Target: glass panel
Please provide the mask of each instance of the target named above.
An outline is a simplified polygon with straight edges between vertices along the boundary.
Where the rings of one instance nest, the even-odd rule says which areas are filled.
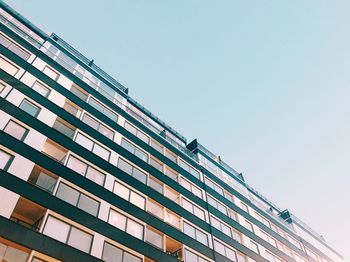
[[[121,184],[117,182],[115,182],[114,190],[114,194],[115,193],[119,196],[127,200],[129,200],[129,196],[130,190],[128,188]]]
[[[153,231],[154,230],[147,229],[146,237],[146,241],[157,247],[161,249],[163,249],[163,236],[160,234]]]
[[[35,184],[39,186],[40,187],[45,189],[51,193],[52,193],[56,183],[56,179],[43,172],[39,172],[41,173],[39,174],[37,180]]]
[[[121,146],[125,148],[127,150],[132,153],[134,153],[134,146],[128,142],[126,140],[122,139],[121,144]]]
[[[94,143],[88,138],[85,136],[79,133],[78,133],[75,140],[77,143],[86,148],[89,150],[91,150],[93,146]]]
[[[29,53],[22,48],[17,45],[13,43],[9,46],[9,50],[10,50],[16,54],[23,59],[26,60],[30,57],[30,53]]]
[[[85,101],[87,100],[88,94],[85,92],[81,90],[82,89],[78,87],[74,84],[73,84],[70,89],[70,91],[81,99]]]
[[[130,202],[142,209],[146,208],[145,207],[145,198],[134,192],[131,192],[130,197]]]
[[[75,206],[77,205],[78,200],[79,196],[79,192],[68,186],[62,183],[60,183],[56,193],[56,197],[57,197]]]
[[[103,250],[102,259],[103,261],[112,262],[120,262],[122,261],[123,251],[120,249],[105,242]]]
[[[86,175],[87,178],[102,186],[104,185],[105,177],[105,175],[99,171],[91,167],[88,167],[88,169]]]
[[[148,155],[144,152],[136,148],[135,149],[135,155],[141,159],[146,162],[148,161]]]
[[[143,233],[144,227],[140,224],[130,219],[129,218],[127,224],[127,228],[126,232],[137,238],[141,239],[142,241],[143,237]]]
[[[122,159],[120,157],[118,160],[118,165],[117,163],[118,168],[119,168],[125,172],[129,174],[132,174],[132,165],[131,165]]]
[[[11,75],[15,76],[14,75],[19,71],[19,68],[14,65],[7,60],[3,59],[5,58],[0,57],[0,68],[2,69]]]
[[[149,182],[149,186],[160,193],[163,194],[163,184],[160,182],[156,180],[152,177],[150,177]]]
[[[93,152],[102,158],[108,161],[109,160],[110,152],[101,146],[97,144],[95,144],[93,150]]]
[[[114,134],[114,132],[110,130],[110,129],[106,127],[101,124],[99,127],[99,129],[98,129],[100,133],[101,133],[105,136],[112,140],[113,140]]]
[[[184,227],[183,232],[191,237],[195,239],[196,238],[195,229],[194,227],[186,223],[184,223]]]
[[[71,168],[73,170],[78,173],[82,175],[86,175],[85,174],[87,168],[87,164],[86,164],[82,161],[72,156],[70,156],[68,160],[67,167]]]
[[[45,86],[41,83],[37,81],[33,84],[32,89],[34,90],[43,96],[46,97],[49,95],[50,91],[50,89]]]
[[[72,227],[69,237],[68,243],[67,244],[72,246],[87,253],[89,253],[93,237],[89,234],[78,229],[74,227]]]
[[[133,168],[133,177],[134,177],[140,181],[141,182],[145,184],[146,184],[147,180],[147,175],[138,169],[137,168]]]
[[[124,253],[123,262],[140,262],[143,261],[139,258],[129,253],[125,252]]]
[[[67,239],[70,227],[69,225],[51,216],[49,216],[45,225],[45,227],[43,233],[44,234],[49,236],[55,239],[65,243]]]
[[[99,123],[94,119],[88,115],[86,114],[84,114],[83,119],[82,119],[84,123],[85,123],[91,127],[97,130],[99,125]]]
[[[47,66],[46,66],[43,71],[44,73],[54,80],[57,80],[58,76],[59,76],[57,72],[56,72],[52,69]]]
[[[28,130],[22,126],[11,120],[7,123],[7,124],[4,130],[7,133],[11,135],[17,139],[20,140],[24,139],[25,136]]]
[[[151,201],[148,201],[147,206],[147,208],[148,212],[149,212],[158,217],[162,219],[163,219],[163,208],[157,204]]]
[[[110,214],[109,217],[108,222],[114,226],[124,231],[125,231],[126,227],[126,217],[123,215],[113,210],[110,210]]]
[[[69,124],[65,121],[59,118],[58,117],[52,127],[61,133],[72,139],[73,137],[75,132],[75,128]]]
[[[200,242],[205,245],[208,245],[208,238],[206,234],[198,230],[196,230],[196,239]]]
[[[83,194],[81,194],[79,200],[78,207],[91,214],[95,216],[97,216],[98,211],[99,207],[99,202]]]
[[[24,99],[21,103],[19,107],[20,108],[26,112],[34,117],[36,117],[39,111],[39,107],[36,106],[32,103],[27,100]]]
[[[9,246],[7,246],[7,248],[3,258],[0,256],[2,259],[1,261],[7,262],[26,262],[29,255],[29,254],[22,251],[13,247]]]

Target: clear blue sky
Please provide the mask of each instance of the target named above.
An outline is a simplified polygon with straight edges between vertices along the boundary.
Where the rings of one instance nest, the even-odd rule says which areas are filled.
[[[350,33],[350,2],[345,0],[306,0],[283,1],[279,0],[225,1],[184,0],[172,1],[151,0],[99,1],[56,1],[38,0],[32,1],[15,0],[7,2],[40,27],[56,33],[70,43],[130,89],[130,94],[190,140],[196,138],[207,147],[245,175],[246,180],[283,208],[287,208],[326,237],[327,241],[350,260],[349,234],[350,198]]]

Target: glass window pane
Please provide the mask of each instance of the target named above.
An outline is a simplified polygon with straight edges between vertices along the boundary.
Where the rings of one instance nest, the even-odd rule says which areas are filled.
[[[56,197],[57,197],[75,206],[77,205],[78,200],[79,196],[79,192],[72,188],[62,183],[60,183],[56,193]]]
[[[108,222],[114,226],[124,231],[125,231],[126,227],[126,217],[123,215],[113,210],[110,210],[110,214],[109,217]]]
[[[127,150],[132,153],[134,153],[134,146],[128,142],[126,140],[122,139],[121,144],[121,146],[125,148]]]
[[[144,152],[136,148],[135,149],[135,155],[141,159],[146,162],[148,161],[148,155]]]
[[[120,157],[118,160],[118,165],[117,163],[118,168],[119,168],[125,172],[129,174],[132,174],[132,165],[131,165],[122,159]]]
[[[127,200],[129,200],[129,198],[130,190],[128,188],[121,184],[117,182],[115,182],[114,190],[114,194],[115,193],[119,196]]]
[[[200,242],[205,245],[208,245],[208,238],[206,234],[198,230],[196,230],[196,239]]]
[[[4,130],[7,133],[11,135],[17,139],[20,140],[24,139],[25,136],[28,131],[28,129],[27,129],[22,126],[11,120],[7,123],[7,124]]]
[[[138,130],[137,137],[139,138],[146,143],[149,144],[149,137],[143,133],[139,131]]]
[[[54,80],[57,80],[58,76],[59,76],[57,72],[56,72],[52,69],[47,66],[46,66],[43,71],[44,73]]]
[[[98,211],[99,207],[99,202],[83,194],[81,194],[79,199],[78,206],[78,207],[91,214],[95,216],[97,216]]]
[[[87,164],[86,164],[82,161],[72,156],[70,156],[67,163],[67,167],[71,168],[73,170],[78,173],[82,175],[86,175],[85,174],[87,168]]]
[[[184,227],[183,232],[191,237],[195,239],[196,238],[195,229],[194,227],[186,223],[184,223]]]
[[[19,70],[20,69],[13,64],[7,60],[1,57],[0,58],[0,68],[2,69],[11,75],[13,75],[14,76]]]
[[[215,251],[216,251],[221,254],[225,255],[225,249],[224,245],[217,241],[214,241],[214,245]]]
[[[35,184],[40,187],[50,192],[51,193],[53,192],[56,182],[56,178],[53,177],[43,172],[39,172],[41,173],[39,174],[37,180]]]
[[[20,108],[26,112],[34,117],[36,117],[39,111],[39,107],[38,107],[32,103],[25,99],[24,99],[21,103],[19,107]]]
[[[89,254],[93,236],[85,232],[74,227],[72,227],[67,244],[72,246]]]
[[[137,131],[135,127],[134,127],[128,122],[126,120],[124,125],[125,129],[126,129],[131,133],[135,135],[136,135]]]
[[[104,184],[105,179],[105,175],[99,171],[94,168],[90,167],[89,166],[86,175],[86,177],[91,180],[98,184],[103,186]]]
[[[164,215],[163,212],[163,208],[157,204],[151,201],[148,201],[147,206],[147,211],[160,218],[163,219]]]
[[[155,232],[155,231],[148,229],[147,230],[146,237],[146,241],[157,247],[161,249],[163,248],[163,236],[160,234]]]
[[[137,238],[141,239],[142,241],[143,237],[143,233],[144,227],[140,224],[136,222],[131,219],[128,219],[127,225],[127,229],[126,232]]]
[[[0,44],[6,47],[9,47],[11,43],[11,41],[7,38],[4,36],[0,34]]]
[[[95,144],[93,150],[93,152],[102,158],[108,161],[109,160],[110,152],[101,146],[97,144]]]
[[[92,150],[93,144],[93,143],[90,139],[83,135],[79,133],[78,133],[75,140],[77,143],[89,150]]]
[[[146,184],[147,180],[147,175],[138,169],[137,168],[133,168],[132,174],[133,176],[134,177],[143,183]]]
[[[6,262],[26,262],[29,255],[29,254],[18,249],[10,246],[7,246],[7,248],[3,258],[1,257],[0,256],[1,261]]]
[[[46,97],[49,95],[50,91],[50,89],[45,86],[41,83],[37,81],[33,84],[32,89],[34,90],[43,96]]]
[[[83,119],[82,119],[84,123],[85,123],[91,127],[97,130],[99,125],[99,123],[94,119],[88,115],[86,114],[84,114]]]
[[[205,220],[205,215],[204,211],[199,208],[195,206],[192,208],[194,208],[194,212],[193,214],[198,217],[202,219],[203,220]]]
[[[102,259],[103,261],[112,262],[122,262],[122,259],[123,251],[120,249],[105,242],[103,250]]]
[[[134,192],[131,192],[130,197],[130,202],[142,209],[146,208],[145,207],[145,198]]]
[[[104,135],[104,136],[108,137],[108,138],[113,140],[114,134],[115,133],[108,128],[102,125],[100,125],[98,130],[100,130],[98,131]]]
[[[16,54],[23,59],[26,60],[30,57],[30,53],[29,53],[22,48],[17,45],[13,43],[9,46],[9,50],[13,51]]]
[[[69,225],[51,216],[49,216],[46,222],[43,234],[47,235],[53,238],[62,242],[66,243],[70,227]]]
[[[149,180],[149,186],[160,193],[163,194],[163,184],[160,182],[156,180],[152,177],[150,177]]]
[[[143,261],[139,258],[129,253],[125,252],[124,253],[123,262],[140,262]]]
[[[198,258],[195,254],[187,250],[185,252],[185,261],[188,262],[198,262],[197,258],[198,260]]]

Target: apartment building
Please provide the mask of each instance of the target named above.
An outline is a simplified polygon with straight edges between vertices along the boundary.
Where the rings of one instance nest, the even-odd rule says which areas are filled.
[[[9,6],[0,0],[0,246],[0,261],[43,261],[174,262],[178,261],[195,262],[308,261],[314,262],[343,261],[342,256],[325,242],[324,238],[287,210],[281,209],[250,186],[242,175],[197,141],[187,142],[186,138],[129,96],[128,89],[113,78],[57,35],[45,33]]]

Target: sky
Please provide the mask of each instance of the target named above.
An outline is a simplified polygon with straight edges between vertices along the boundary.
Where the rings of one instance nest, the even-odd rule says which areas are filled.
[[[191,141],[195,138],[206,147],[244,175],[246,181],[282,208],[289,210],[325,237],[328,243],[345,256],[346,261],[350,261],[350,224],[348,220],[350,213],[350,101],[350,15],[350,0],[296,0],[292,1],[270,0],[218,0],[179,0],[175,1],[145,0],[82,1],[8,0],[6,2],[45,31],[54,32],[71,44],[124,85],[129,88],[130,95]]]

